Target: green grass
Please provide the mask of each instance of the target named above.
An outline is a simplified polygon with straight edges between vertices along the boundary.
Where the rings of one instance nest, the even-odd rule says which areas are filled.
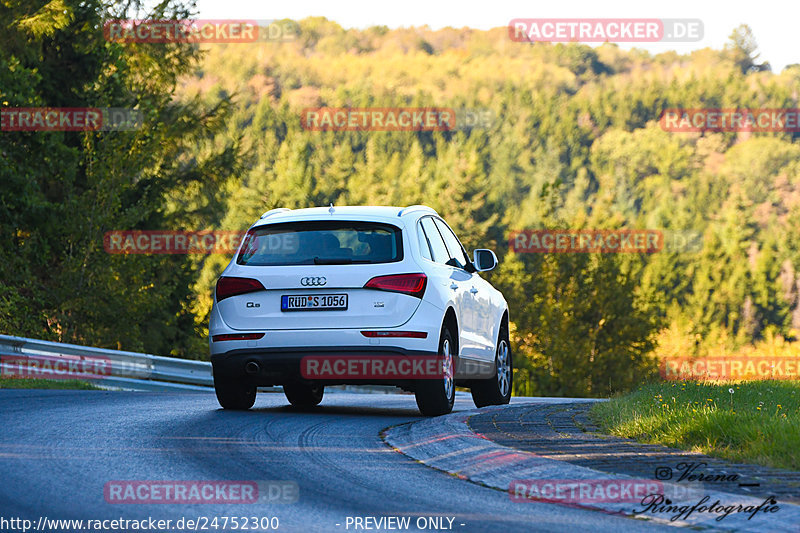
[[[89,382],[74,380],[58,380],[36,379],[0,377],[0,389],[58,389],[81,390],[102,390]]]
[[[800,471],[800,381],[755,381],[731,383],[682,382],[647,385],[628,395],[599,403],[592,408],[591,415],[596,424],[610,434],[702,453],[730,460]]]

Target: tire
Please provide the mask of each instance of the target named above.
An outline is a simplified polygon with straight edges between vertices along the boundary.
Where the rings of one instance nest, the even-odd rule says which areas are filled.
[[[474,382],[471,388],[471,392],[474,404],[478,407],[509,404],[513,380],[513,364],[507,328],[503,326],[500,333],[495,358],[495,376],[491,378]]]
[[[215,375],[214,380],[215,391],[219,403],[224,409],[233,410],[245,410],[249,409],[254,405],[256,397],[256,386],[242,383],[232,380],[219,378]]]
[[[421,413],[425,416],[438,416],[450,413],[454,405],[455,389],[454,370],[455,366],[453,353],[456,347],[449,329],[445,328],[440,338],[439,349],[439,355],[443,357],[443,367],[444,379],[421,380],[416,383],[415,392],[416,402]]]
[[[283,385],[284,393],[287,399],[293,406],[302,407],[312,407],[318,405],[322,400],[324,393],[324,385],[310,385],[298,382],[291,382]]]

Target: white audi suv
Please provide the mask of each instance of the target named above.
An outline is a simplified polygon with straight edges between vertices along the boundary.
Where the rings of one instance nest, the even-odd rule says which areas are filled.
[[[254,403],[258,386],[281,385],[290,404],[307,407],[319,404],[326,384],[389,384],[414,392],[420,412],[431,417],[451,412],[457,386],[469,387],[477,407],[510,402],[513,370],[509,338],[509,315],[506,300],[479,273],[495,268],[498,259],[491,250],[477,249],[470,258],[451,228],[430,207],[332,206],[294,210],[283,208],[265,212],[248,231],[235,256],[217,281],[209,328],[209,339],[216,394],[223,409],[249,409]]]

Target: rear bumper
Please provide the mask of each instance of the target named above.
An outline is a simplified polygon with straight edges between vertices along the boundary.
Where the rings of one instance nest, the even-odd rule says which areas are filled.
[[[353,328],[344,328],[332,318],[321,321],[317,329],[282,329],[280,321],[265,322],[262,329],[242,330],[232,329],[224,322],[216,305],[212,307],[209,329],[209,345],[211,355],[237,352],[243,349],[253,352],[265,352],[269,349],[288,351],[307,348],[314,345],[314,351],[332,347],[359,347],[359,349],[373,349],[378,352],[394,352],[398,349],[409,351],[424,351],[433,352],[438,350],[444,312],[424,300],[414,314],[406,323],[393,328],[375,328],[371,327]],[[381,338],[369,338],[362,334],[361,330],[378,331],[412,331],[426,333],[426,338],[385,337]],[[263,337],[257,340],[233,341],[213,341],[214,336],[222,334],[244,334],[247,333],[264,333]]]
[[[332,348],[310,347],[253,348],[236,349],[220,354],[212,354],[211,359],[215,379],[233,380],[263,386],[281,385],[288,382],[303,381],[311,377],[303,364],[304,358],[327,359],[331,361],[354,359],[361,361],[366,360],[393,360],[395,364],[404,360],[410,361],[402,367],[411,369],[410,362],[416,360],[432,361],[437,357],[436,351],[410,350],[399,347],[389,347],[353,346]],[[380,379],[373,375],[365,377],[361,372],[349,373],[345,370],[332,377],[323,373],[324,378],[312,380],[323,385],[366,384],[391,385],[409,388],[419,379],[413,372],[395,374],[391,379]]]

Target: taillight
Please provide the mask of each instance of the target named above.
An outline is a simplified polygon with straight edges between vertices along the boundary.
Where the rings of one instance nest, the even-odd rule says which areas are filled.
[[[414,338],[427,338],[427,332],[413,331],[361,331],[362,335],[369,338],[374,338],[389,337],[393,338],[397,337]]]
[[[265,287],[257,280],[248,278],[230,277],[220,277],[216,286],[216,298],[218,302],[226,298],[237,295],[258,291],[265,290]]]
[[[241,340],[254,340],[261,339],[264,335],[264,333],[243,333],[239,334],[225,334],[215,335],[211,337],[214,342],[224,341]]]
[[[375,277],[369,280],[363,287],[393,292],[397,292],[410,295],[415,297],[422,298],[427,284],[427,275],[420,273],[413,274],[405,274],[381,276]]]

